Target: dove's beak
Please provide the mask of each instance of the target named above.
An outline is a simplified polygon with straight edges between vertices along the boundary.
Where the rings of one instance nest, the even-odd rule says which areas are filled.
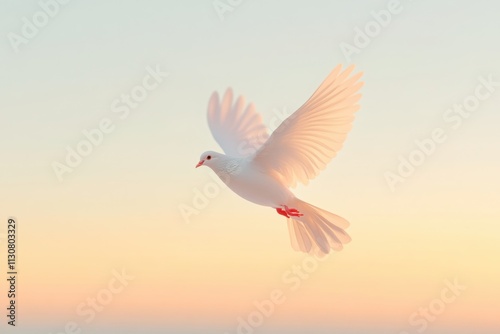
[[[197,168],[203,165],[204,161],[205,160],[200,160],[200,161],[196,166],[195,168]]]

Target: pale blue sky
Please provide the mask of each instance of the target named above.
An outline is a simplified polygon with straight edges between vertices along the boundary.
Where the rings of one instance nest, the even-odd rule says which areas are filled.
[[[2,99],[2,136],[11,140],[2,140],[2,149],[8,153],[16,142],[15,151],[26,159],[36,153],[39,166],[58,158],[65,144],[77,141],[80,130],[91,126],[109,112],[109,103],[142,79],[145,66],[160,64],[172,74],[120,128],[124,137],[116,139],[116,146],[129,145],[126,133],[151,134],[134,139],[135,145],[154,151],[170,148],[177,154],[193,151],[195,158],[211,138],[204,121],[205,105],[213,89],[222,90],[229,86],[255,103],[266,118],[271,118],[273,108],[296,108],[306,99],[331,68],[346,61],[339,49],[340,42],[352,43],[354,26],[362,27],[371,20],[370,11],[384,9],[386,1],[314,1],[310,3],[286,1],[244,1],[221,22],[209,1],[149,1],[141,3],[134,1],[71,1],[18,53],[14,53],[6,37],[2,39],[2,76],[0,80]],[[443,110],[473,90],[477,76],[495,72],[499,67],[500,44],[496,43],[500,24],[496,17],[498,6],[494,1],[458,2],[402,1],[403,9],[360,54],[353,56],[353,61],[365,74],[363,108],[348,145],[357,145],[372,136],[370,142],[395,153],[402,149],[397,143],[406,141],[405,135],[436,124]],[[35,1],[3,1],[1,35],[21,30],[21,17],[31,15],[39,9]],[[179,136],[185,138],[183,147],[167,144]],[[479,117],[496,117],[483,111]],[[480,126],[487,126],[493,122],[485,120]],[[195,136],[202,140],[190,140]]]

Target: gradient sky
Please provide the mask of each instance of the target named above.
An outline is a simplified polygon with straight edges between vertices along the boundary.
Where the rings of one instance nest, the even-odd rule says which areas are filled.
[[[0,198],[1,218],[0,233],[5,233],[7,217],[15,216],[19,223],[19,326],[14,330],[6,325],[2,310],[1,333],[63,333],[67,323],[75,321],[84,333],[237,333],[238,318],[247,319],[257,310],[254,303],[269,299],[274,290],[281,291],[284,299],[254,333],[472,333],[499,333],[500,268],[497,264],[500,251],[500,209],[499,86],[455,129],[443,119],[448,109],[472,96],[482,77],[500,81],[499,4],[493,1],[401,1],[401,11],[357,54],[347,60],[340,47],[342,43],[354,44],[355,32],[373,21],[372,11],[386,10],[390,1],[243,1],[220,19],[212,1],[70,1],[16,53],[8,39],[9,33],[20,34],[24,20],[41,10],[38,1],[0,1],[1,66],[0,87]],[[337,64],[351,62],[364,72],[361,109],[343,150],[316,180],[294,191],[300,198],[349,219],[352,244],[319,263],[291,249],[285,220],[271,209],[247,203],[213,180],[207,168],[194,169],[200,154],[207,149],[219,150],[206,125],[206,106],[211,92],[229,87],[254,102],[271,129],[282,113],[291,113],[303,103]],[[74,148],[85,138],[81,131],[95,128],[107,117],[115,129],[60,183],[51,165],[65,160],[67,146]],[[428,139],[435,128],[442,128],[447,138],[415,171],[392,191],[384,175],[397,170],[400,156],[407,158],[418,148],[414,141]],[[142,83],[144,76],[157,65],[169,75],[124,120],[111,110],[113,101]],[[90,322],[75,310],[89,298],[104,295],[114,272],[123,270],[134,277]],[[466,288],[422,329],[421,309],[439,305],[443,289],[456,280]],[[214,196],[186,222],[178,208],[192,206],[196,191],[208,191]],[[5,310],[5,282],[2,278],[0,305]],[[293,271],[297,266],[308,269],[307,277]],[[0,255],[0,270],[5,273],[5,255]],[[1,254],[5,254],[5,239],[1,239]]]

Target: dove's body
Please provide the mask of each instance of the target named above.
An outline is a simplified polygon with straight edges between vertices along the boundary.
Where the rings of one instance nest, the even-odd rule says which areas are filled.
[[[259,205],[277,208],[284,206],[290,206],[294,196],[291,191],[272,176],[259,169],[251,159],[239,158],[234,158],[216,153],[211,151],[212,161],[218,160],[213,165],[212,169],[227,186],[234,192],[243,198],[249,201]],[[213,158],[217,155],[217,159]]]
[[[287,119],[269,136],[260,116],[251,103],[246,108],[242,96],[233,103],[232,91],[228,90],[221,101],[215,92],[210,99],[208,110],[208,123],[214,137],[223,149],[226,155],[210,151],[203,153],[196,167],[205,165],[211,168],[231,190],[243,198],[257,204],[274,208],[281,215],[287,217],[291,241],[294,249],[320,256],[328,254],[330,249],[341,250],[351,239],[344,230],[349,224],[345,219],[297,199],[289,189],[300,182],[305,184],[317,175],[337,153],[341,148],[351,127],[354,116],[359,107],[357,103],[361,95],[356,93],[362,85],[358,80],[361,74],[350,76],[353,66],[342,72],[339,65],[330,74],[306,103]]]

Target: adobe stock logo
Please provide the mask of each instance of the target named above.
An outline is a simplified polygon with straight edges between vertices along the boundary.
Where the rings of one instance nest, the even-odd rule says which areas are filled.
[[[254,301],[250,312],[243,316],[238,316],[236,320],[236,327],[232,333],[237,334],[253,334],[257,332],[259,328],[263,326],[268,319],[273,316],[276,311],[287,299],[287,297],[297,290],[310,279],[319,268],[321,263],[325,262],[329,258],[332,253],[328,253],[324,258],[318,258],[309,255],[304,258],[300,264],[294,264],[284,272],[281,277],[281,281],[286,288],[276,288],[269,292],[268,297],[263,299]],[[224,334],[232,334],[226,331]]]
[[[244,0],[213,0],[212,4],[221,21],[225,20],[226,13],[230,13],[234,11],[236,8],[240,6],[243,1]]]
[[[455,278],[453,282],[446,280],[444,282],[445,287],[440,292],[439,297],[433,299],[425,306],[419,307],[419,309],[411,314],[408,319],[409,326],[414,327],[416,333],[422,333],[427,330],[430,324],[438,319],[439,316],[444,313],[449,305],[455,302],[458,298],[467,288],[465,285],[460,284],[456,278]],[[398,334],[412,334],[408,331],[403,331]]]
[[[104,117],[98,122],[94,128],[88,129],[83,129],[81,133],[83,137],[74,145],[66,145],[65,150],[65,157],[59,161],[56,160],[52,162],[51,166],[59,182],[63,181],[66,174],[71,174],[77,167],[81,165],[86,157],[92,154],[96,148],[102,145],[105,140],[110,134],[114,132],[119,122],[127,119],[131,114],[133,110],[139,108],[152,92],[160,87],[169,73],[162,70],[158,64],[156,67],[147,66],[143,77],[139,84],[133,86],[127,93],[123,93],[112,101],[110,105],[111,112],[117,115],[118,120],[114,120],[108,116]]]
[[[110,304],[116,299],[119,294],[123,293],[135,277],[126,273],[124,268],[120,271],[113,269],[112,272],[112,277],[108,280],[106,285],[95,293],[93,296],[87,298],[76,306],[75,313],[79,317],[78,320],[71,320],[66,322],[58,332],[51,332],[48,334],[74,334],[87,333],[84,329],[85,324],[88,324],[95,320],[99,312],[103,312],[109,304]]]
[[[353,55],[358,55],[371,44],[373,40],[379,36],[393,21],[396,16],[401,14],[405,7],[400,0],[388,0],[384,9],[374,10],[370,12],[371,19],[361,27],[357,26],[353,27],[354,35],[352,39],[352,43],[342,42],[338,45],[347,62],[351,62]],[[413,0],[406,0],[410,2]]]
[[[481,104],[492,96],[500,85],[500,81],[495,81],[492,74],[486,77],[481,76],[477,78],[478,82],[473,92],[462,100],[462,103],[455,103],[452,107],[447,109],[443,114],[444,126],[437,127],[430,131],[427,138],[417,139],[414,141],[416,148],[407,154],[398,156],[398,166],[393,170],[385,171],[384,176],[387,184],[392,192],[396,191],[396,186],[403,183],[416,172],[417,168],[421,166],[434,154],[439,150],[440,146],[448,140],[451,130],[456,130],[460,128],[465,120],[469,118],[476,111],[480,108]]]
[[[39,34],[40,30],[44,28],[60,11],[62,5],[68,4],[71,0],[42,0],[38,2],[40,9],[33,14],[31,18],[23,17],[21,20],[23,23],[19,34],[12,32],[7,33],[7,37],[13,50],[18,54],[21,45],[26,45]]]

